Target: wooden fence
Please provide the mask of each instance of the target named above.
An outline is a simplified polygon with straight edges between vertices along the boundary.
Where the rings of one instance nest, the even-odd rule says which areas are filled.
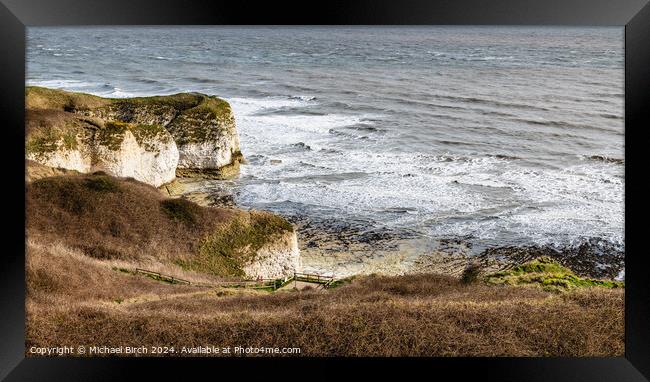
[[[187,284],[187,285],[191,284],[190,281],[174,277],[174,276],[165,275],[158,272],[151,271],[139,268],[136,268],[136,273],[140,273],[157,279],[160,280],[169,282],[173,284]]]
[[[308,273],[304,273],[294,272],[294,277],[293,275],[294,280],[299,281],[314,283],[321,284],[325,285],[330,283],[334,280],[333,276],[327,276],[318,274]]]
[[[139,273],[153,278],[159,280],[169,282],[173,284],[183,284],[209,288],[220,287],[260,289],[270,289],[274,291],[291,282],[299,281],[320,284],[324,288],[328,288],[335,280],[333,276],[328,276],[312,273],[304,273],[294,272],[293,276],[281,279],[277,279],[263,278],[251,280],[227,281],[221,281],[213,283],[195,283],[179,278],[140,268],[136,268],[135,273]]]

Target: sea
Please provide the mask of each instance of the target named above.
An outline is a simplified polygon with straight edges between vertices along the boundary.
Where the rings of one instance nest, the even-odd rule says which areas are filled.
[[[232,104],[246,162],[237,178],[224,181],[205,181],[201,186],[216,193],[228,192],[239,207],[273,211],[286,217],[301,227],[310,227],[301,247],[319,247],[313,229],[331,233],[346,231],[345,240],[362,242],[372,247],[372,239],[410,240],[413,256],[425,255],[451,239],[466,242],[469,255],[504,246],[543,246],[569,249],[588,243],[602,256],[624,253],[624,29],[620,27],[444,26],[391,27],[359,26],[225,26],[179,27],[29,27],[27,31],[27,85],[37,85],[116,98],[194,92],[220,96]]]

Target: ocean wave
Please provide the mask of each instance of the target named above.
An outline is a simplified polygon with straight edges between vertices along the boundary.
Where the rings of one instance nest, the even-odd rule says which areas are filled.
[[[203,84],[216,84],[221,83],[221,81],[217,79],[211,78],[197,77],[191,76],[189,77],[185,77],[184,79],[188,81]]]
[[[227,99],[231,104],[231,105],[238,113],[238,115],[251,115],[263,110],[287,107],[295,108],[304,107],[308,105],[307,101],[296,99],[274,97],[256,98],[243,98],[236,97]]]
[[[146,84],[160,84],[162,83],[158,80],[147,78],[135,78],[134,81]]]
[[[292,96],[288,96],[289,99],[295,99],[303,101],[313,101],[317,99],[315,96],[314,96],[294,95]]]
[[[473,104],[481,104],[506,108],[541,111],[549,111],[549,109],[545,107],[517,102],[506,102],[500,101],[493,99],[463,96],[445,95],[437,94],[433,96],[439,99],[443,99],[450,100],[456,102],[463,102]]]
[[[577,132],[584,129],[591,130],[607,132],[612,132],[619,130],[614,127],[604,127],[596,126],[592,124],[583,124],[573,123],[565,121],[551,120],[539,120],[520,118],[515,118],[511,121],[514,121],[532,125],[541,126],[545,126],[564,129],[564,130]],[[558,137],[565,136],[565,137],[580,138],[580,135],[570,134],[572,135],[558,135]]]
[[[607,113],[599,113],[598,116],[609,119],[620,119],[620,120],[624,119],[624,117],[623,115],[619,115]]]
[[[111,84],[103,82],[89,82],[78,80],[66,80],[62,79],[60,80],[28,80],[26,85],[33,86],[38,86],[59,89],[69,91],[83,92],[98,95],[104,95],[109,94],[116,89]]]
[[[137,95],[134,93],[125,91],[119,88],[114,88],[114,90],[108,94],[109,97],[118,98],[127,98],[134,97]]]
[[[583,156],[583,158],[599,162],[618,164],[625,164],[625,162],[623,158],[616,158],[610,157],[603,155],[592,155],[590,156]]]

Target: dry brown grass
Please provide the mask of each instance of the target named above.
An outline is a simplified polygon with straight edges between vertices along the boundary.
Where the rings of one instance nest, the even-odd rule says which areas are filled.
[[[249,247],[256,249],[272,239],[276,233],[281,234],[294,228],[282,218],[263,211],[248,211],[199,206],[187,200],[165,198],[156,188],[134,180],[116,178],[101,174],[46,177],[26,184],[26,226],[29,238],[46,242],[60,242],[71,248],[77,249],[89,257],[101,260],[121,261],[133,264],[156,264],[174,268],[174,264],[222,277],[238,276],[241,272],[240,263],[250,258]],[[201,266],[205,264],[218,263],[223,257],[231,267]]]
[[[27,346],[88,345],[123,346],[213,346],[300,347],[303,355],[324,356],[340,355],[345,356],[621,356],[624,350],[623,309],[623,289],[584,288],[562,293],[551,293],[535,287],[497,286],[480,283],[465,284],[454,278],[426,274],[395,277],[369,276],[356,279],[350,284],[328,291],[278,292],[274,293],[201,289],[189,286],[169,285],[146,278],[111,270],[109,261],[92,259],[63,245],[48,246],[30,240],[28,248]]]
[[[25,163],[26,172],[25,173],[25,181],[28,182],[49,177],[67,175],[77,175],[80,173],[76,171],[60,168],[55,168],[43,165],[31,160],[26,160]]]
[[[61,241],[73,248],[78,248],[90,255],[103,256],[117,260],[132,260],[151,257],[174,259],[189,252],[196,252],[201,237],[208,234],[218,223],[228,218],[232,212],[218,209],[199,209],[195,217],[201,224],[191,227],[169,218],[161,207],[164,198],[156,188],[135,181],[121,180],[103,175],[87,176],[66,176],[47,178],[32,182],[27,185],[26,206],[26,223],[29,236]]]
[[[154,188],[138,182],[99,175],[70,175],[38,179],[27,184],[27,245],[26,270],[28,294],[26,300],[27,322],[26,340],[27,350],[32,346],[173,346],[178,349],[185,346],[299,347],[305,356],[621,356],[624,350],[624,290],[586,287],[560,292],[552,292],[529,286],[490,285],[480,282],[463,282],[455,278],[426,274],[395,277],[366,276],[332,290],[282,291],[272,293],[168,284],[118,270],[139,266],[196,282],[210,282],[219,278],[194,268],[181,268],[177,264],[198,255],[203,238],[210,237],[211,246],[221,247],[246,241],[228,239],[220,246],[215,234],[223,224],[239,220],[234,218],[246,214],[266,229],[275,225],[268,223],[269,215],[226,209],[199,207],[188,202],[169,202]],[[243,232],[246,236],[270,233],[260,229],[249,232],[240,224],[227,231],[227,237]]]

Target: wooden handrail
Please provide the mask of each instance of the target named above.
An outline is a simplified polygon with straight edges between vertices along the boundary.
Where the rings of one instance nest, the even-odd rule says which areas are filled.
[[[161,274],[161,273],[148,270],[140,268],[136,268],[136,273],[141,273],[155,276],[161,279],[168,280],[172,283],[182,283],[190,285],[191,283],[190,281],[179,278],[172,276]]]
[[[165,275],[158,272],[148,270],[141,268],[136,268],[135,273],[140,273],[157,277],[159,279],[170,281],[172,283],[180,283],[202,287],[239,286],[246,288],[259,289],[272,288],[276,291],[280,282],[280,286],[288,282],[295,281],[315,282],[322,285],[326,288],[330,286],[335,280],[333,275],[329,276],[313,273],[308,273],[294,272],[293,276],[280,279],[265,278],[261,279],[253,279],[234,281],[220,281],[213,284],[205,283],[195,283],[169,275]]]

